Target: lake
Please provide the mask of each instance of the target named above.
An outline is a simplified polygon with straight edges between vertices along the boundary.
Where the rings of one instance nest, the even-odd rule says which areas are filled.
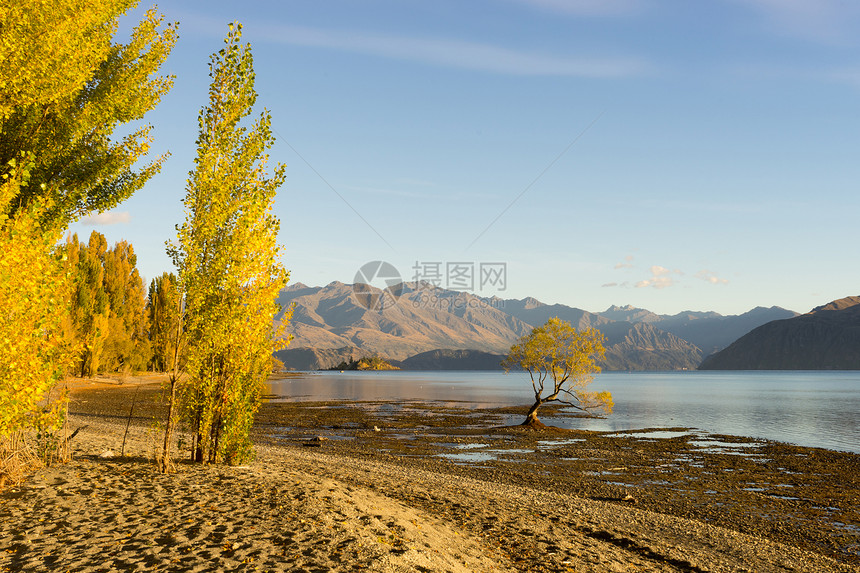
[[[542,418],[545,422],[564,427],[602,431],[632,430],[651,427],[688,427],[711,433],[720,433],[781,441],[809,447],[818,447],[860,453],[860,371],[780,371],[706,372],[691,371],[644,373],[608,372],[599,374],[588,390],[610,390],[615,403],[614,413],[602,419],[564,418]],[[475,408],[530,404],[534,399],[528,375],[524,373],[482,372],[308,372],[298,377],[271,382],[271,393],[286,399],[319,401],[412,400],[448,402]]]

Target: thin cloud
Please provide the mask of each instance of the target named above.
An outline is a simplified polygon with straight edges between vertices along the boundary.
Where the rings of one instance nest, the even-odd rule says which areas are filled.
[[[706,270],[699,270],[694,276],[699,279],[712,284],[726,284],[730,281],[728,279],[720,278],[717,273],[712,271]]]
[[[404,185],[424,187],[433,187],[437,185],[434,182],[421,179],[409,178],[399,178],[394,181],[395,184]]]
[[[860,89],[860,67],[835,67],[818,72],[818,71],[808,74],[815,77],[812,79],[820,79],[831,82],[841,84],[846,84],[856,89]]]
[[[508,75],[531,76],[561,76],[603,78],[618,78],[647,75],[653,71],[653,66],[639,57],[588,57],[566,56],[516,50],[496,45],[444,38],[397,36],[293,26],[269,26],[259,29],[257,36],[274,43],[347,51],[392,59],[412,61],[444,67],[473,70]]]
[[[792,36],[829,44],[838,44],[853,39],[860,15],[860,7],[854,3],[841,0],[817,0],[813,2],[806,0],[745,0],[741,2],[734,0],[736,4],[755,10],[763,17],[767,25],[776,33]]]
[[[425,198],[429,196],[425,193],[422,193],[393,188],[373,187],[353,186],[345,185],[340,188],[347,190],[363,193],[373,194],[414,198]]]
[[[611,283],[606,283],[601,285],[602,288],[613,287],[619,286],[618,285],[618,283],[614,282],[609,282]]]
[[[84,217],[80,221],[81,224],[87,226],[104,226],[118,224],[125,224],[130,222],[131,218],[129,212],[124,211],[122,212],[110,212],[100,213]]]
[[[742,81],[757,80],[765,80],[799,82],[806,83],[810,82],[845,85],[860,90],[860,66],[853,65],[823,66],[803,65],[796,63],[779,65],[768,63],[747,63],[733,65],[726,68],[727,72]],[[713,203],[713,209],[731,212],[764,212],[772,209],[772,204],[745,204],[744,206],[727,204]]]
[[[625,16],[640,12],[646,2],[639,0],[511,0],[517,3],[555,13],[577,16],[599,17],[612,16]]]

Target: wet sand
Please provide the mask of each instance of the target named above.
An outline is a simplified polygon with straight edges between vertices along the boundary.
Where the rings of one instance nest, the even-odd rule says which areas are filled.
[[[853,571],[858,562],[858,456],[729,437],[695,435],[680,429],[626,436],[564,431],[535,433],[499,425],[512,411],[479,411],[415,403],[269,403],[260,412],[255,429],[258,457],[245,467],[201,467],[180,463],[176,475],[159,476],[150,460],[161,437],[153,422],[164,414],[155,384],[79,384],[70,409],[72,426],[86,426],[73,441],[74,461],[40,472],[20,486],[3,491],[0,509],[0,569],[20,571],[206,570],[349,571]],[[136,405],[123,457],[119,457],[131,402]]]

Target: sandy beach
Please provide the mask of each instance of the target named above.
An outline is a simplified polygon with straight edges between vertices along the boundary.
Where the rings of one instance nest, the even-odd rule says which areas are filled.
[[[850,551],[832,555],[721,525],[671,514],[657,504],[648,503],[640,489],[598,490],[591,496],[567,487],[550,488],[520,471],[516,476],[498,467],[452,464],[435,455],[397,456],[373,440],[396,431],[389,418],[369,418],[363,425],[317,420],[317,433],[282,406],[263,407],[256,432],[257,458],[245,467],[179,465],[174,475],[159,475],[150,459],[161,435],[153,421],[163,412],[157,401],[157,384],[140,385],[81,385],[73,394],[71,425],[83,428],[73,441],[73,462],[42,470],[19,486],[3,490],[0,504],[0,570],[21,571],[452,571],[851,571],[857,568]],[[274,435],[271,430],[288,414],[294,433]],[[131,398],[137,403],[123,453],[120,457]],[[310,414],[316,406],[289,405]],[[347,427],[354,439],[341,439]]]

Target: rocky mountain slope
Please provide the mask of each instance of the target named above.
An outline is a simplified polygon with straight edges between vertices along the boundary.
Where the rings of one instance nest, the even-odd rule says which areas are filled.
[[[513,299],[499,301],[499,308],[520,320],[533,326],[541,325],[551,318],[557,317],[568,322],[577,329],[596,328],[612,323],[613,320],[584,310],[559,304],[545,304],[530,298],[524,300],[529,302],[523,306],[521,301]]]
[[[703,350],[705,356],[724,348],[745,334],[757,327],[772,321],[796,317],[798,313],[775,306],[769,308],[757,307],[743,314],[730,316],[725,316],[714,313],[703,313],[687,312],[667,317],[653,325],[659,328],[665,330],[696,345]]]
[[[792,318],[770,322],[751,331],[723,350],[707,358],[699,368],[712,370],[797,369],[860,369],[860,296],[850,296],[814,309],[809,313]]]
[[[377,353],[387,358],[401,360],[419,353],[442,348],[479,350],[489,352],[505,352],[517,339],[531,331],[532,326],[493,306],[492,302],[467,293],[438,289],[417,289],[413,283],[404,285],[403,292],[396,304],[382,310],[368,309],[354,296],[352,286],[334,282],[324,287],[311,287],[298,283],[283,290],[278,301],[284,308],[296,304],[288,330],[294,337],[292,348],[331,349],[349,347],[359,348],[366,354]]]
[[[673,315],[658,315],[649,311],[629,306],[621,307],[613,306],[598,315],[616,321],[625,321],[633,323],[646,322],[661,330],[668,332],[700,348],[705,356],[724,348],[742,336],[755,328],[771,321],[795,317],[798,313],[775,306],[768,308],[758,307],[740,315],[725,316],[715,312],[706,312],[686,311]]]
[[[698,347],[667,332],[660,330],[651,324],[642,322],[634,324],[626,322],[613,322],[599,327],[606,337],[604,345],[606,350],[605,357],[601,364],[604,370],[666,370],[695,369],[702,360],[702,352]]]

